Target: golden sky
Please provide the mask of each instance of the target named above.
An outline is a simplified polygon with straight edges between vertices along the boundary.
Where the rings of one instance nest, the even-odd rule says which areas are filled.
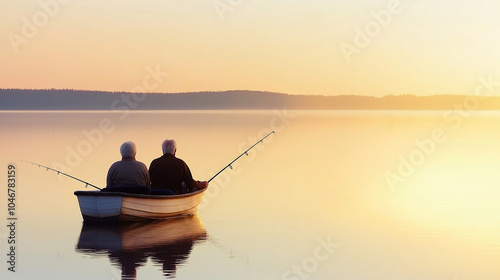
[[[478,83],[478,77],[492,75],[493,80],[500,81],[500,31],[500,2],[492,0],[444,0],[438,1],[416,0],[302,0],[105,0],[7,0],[0,2],[0,33],[4,37],[0,42],[0,88],[62,88],[119,91],[139,90],[143,88],[157,92],[213,91],[239,89],[271,91],[295,94],[318,94],[327,95],[350,94],[381,96],[391,94],[472,94]]]

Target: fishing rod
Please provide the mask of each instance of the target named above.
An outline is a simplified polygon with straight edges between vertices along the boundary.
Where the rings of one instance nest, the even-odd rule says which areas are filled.
[[[275,131],[272,131],[249,148],[232,161],[217,173],[211,178],[207,181],[209,182],[219,175],[222,172],[229,167],[232,169],[232,164],[244,155],[248,156],[248,151],[249,151],[254,147],[260,143],[263,143],[263,140],[269,136],[270,135],[275,133]]]
[[[37,165],[39,167],[46,168],[48,172],[48,170],[50,170],[56,172],[57,172],[58,175],[61,174],[86,184],[86,186],[84,187],[90,186],[95,188],[99,190],[103,190],[102,189],[92,184],[75,177],[60,171],[46,166],[31,162],[25,160],[21,160],[27,163],[29,163],[33,165]]]

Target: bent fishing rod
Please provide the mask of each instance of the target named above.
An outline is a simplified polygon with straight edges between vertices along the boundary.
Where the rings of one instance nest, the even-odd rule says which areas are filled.
[[[270,135],[275,133],[275,131],[272,131],[264,137],[262,138],[249,148],[232,161],[217,173],[211,178],[207,181],[209,182],[211,181],[226,169],[228,168],[228,167],[232,169],[232,164],[235,162],[244,155],[248,156],[248,151],[249,151],[253,148],[260,143],[263,143],[263,140],[269,136]]]
[[[30,164],[35,165],[39,167],[46,168],[48,172],[49,170],[52,171],[57,172],[58,175],[61,174],[73,179],[81,182],[86,184],[86,186],[84,187],[90,186],[95,188],[99,190],[103,190],[102,189],[92,184],[75,177],[60,171],[46,166],[31,162],[25,160],[21,160],[23,161]]]

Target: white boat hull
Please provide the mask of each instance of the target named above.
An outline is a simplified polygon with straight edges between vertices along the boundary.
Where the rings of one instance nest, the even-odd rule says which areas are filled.
[[[128,221],[158,220],[193,215],[196,211],[198,206],[203,198],[203,194],[206,189],[202,189],[192,193],[179,195],[155,195],[133,194],[114,192],[84,191],[76,191],[75,194],[78,199],[80,208],[84,221],[89,222]]]

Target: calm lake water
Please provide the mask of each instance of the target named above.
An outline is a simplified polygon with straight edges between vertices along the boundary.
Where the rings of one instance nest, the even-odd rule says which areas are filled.
[[[1,112],[0,123],[3,173],[0,218],[7,225],[7,163],[16,164],[16,273],[8,271],[8,227],[0,227],[1,279],[123,279],[134,279],[130,275],[136,274],[137,279],[255,279],[430,280],[500,279],[500,112],[484,112],[468,115],[442,112],[356,111],[177,111],[173,112],[40,112]],[[141,225],[109,226],[84,225],[73,191],[86,189],[84,184],[21,161],[27,160],[58,168],[95,185],[104,187],[107,170],[112,163],[120,159],[119,146],[126,140],[134,141],[138,148],[137,159],[148,165],[161,154],[161,142],[167,138],[177,139],[178,156],[186,161],[196,179],[206,180],[272,129],[276,132],[211,183],[197,215],[192,218]]]

